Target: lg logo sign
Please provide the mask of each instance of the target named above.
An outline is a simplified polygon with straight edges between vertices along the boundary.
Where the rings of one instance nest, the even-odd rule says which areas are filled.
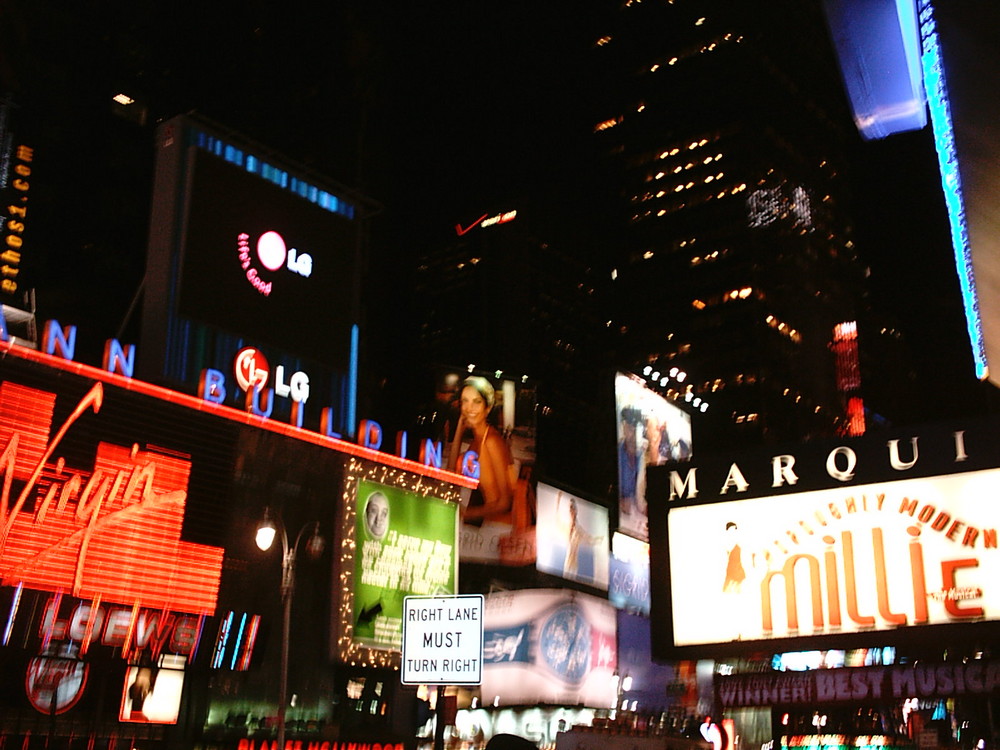
[[[286,244],[282,236],[274,231],[268,231],[261,235],[257,243],[257,254],[260,261],[268,270],[275,271],[287,264],[288,269],[304,277],[310,277],[312,269],[312,257],[306,253],[299,254],[295,248],[286,249]]]
[[[254,347],[245,347],[238,352],[234,361],[234,368],[236,380],[240,389],[248,393],[265,389],[270,378],[270,367],[264,355]],[[280,397],[289,398],[298,403],[305,403],[309,396],[309,379],[306,373],[299,371],[294,372],[287,380],[284,365],[278,365],[274,370],[273,392]]]
[[[300,276],[308,278],[311,274],[313,262],[309,254],[300,252],[294,248],[288,248],[282,235],[275,231],[267,231],[257,239],[256,246],[252,251],[250,237],[247,233],[239,233],[237,246],[239,261],[249,283],[262,295],[269,296],[272,290],[273,281],[265,281],[260,272],[261,268],[272,273],[277,271],[283,267]]]

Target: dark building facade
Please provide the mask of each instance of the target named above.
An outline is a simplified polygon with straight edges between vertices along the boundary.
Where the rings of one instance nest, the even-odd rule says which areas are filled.
[[[615,322],[620,362],[640,373],[647,364],[664,373],[675,367],[689,374],[685,383],[671,387],[670,395],[682,399],[689,391],[710,405],[695,423],[696,438],[727,445],[857,432],[861,428],[857,373],[845,378],[844,367],[857,369],[856,339],[839,347],[855,360],[838,362],[835,341],[839,324],[851,328],[863,311],[865,271],[852,240],[845,172],[850,134],[821,9],[815,3],[660,3],[624,2],[593,50],[604,76],[605,115],[595,125],[596,135],[608,159],[609,178],[619,186],[625,237],[613,265]]]
[[[581,473],[589,464],[580,460],[582,452],[601,449],[602,410],[592,396],[599,390],[606,326],[600,315],[600,280],[563,233],[553,238],[533,206],[484,213],[475,223],[459,224],[435,247],[429,247],[418,263],[414,283],[418,330],[415,357],[429,364],[469,367],[519,380],[526,378],[538,388],[537,420],[540,469],[577,486],[601,486],[597,472]]]

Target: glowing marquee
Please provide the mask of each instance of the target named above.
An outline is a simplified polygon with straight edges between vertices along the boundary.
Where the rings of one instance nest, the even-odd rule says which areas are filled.
[[[1000,468],[957,474],[758,498],[669,508],[667,529],[671,567],[670,577],[674,640],[676,646],[896,629],[914,626],[1000,620],[1000,553],[997,530],[1000,513],[983,499],[993,497],[1000,485]],[[706,610],[720,615],[707,618]]]
[[[0,384],[0,474],[4,475],[0,498],[0,585],[18,585],[33,589],[67,593],[77,597],[120,602],[141,602],[146,607],[212,614],[216,605],[224,551],[220,548],[181,541],[181,535],[191,463],[188,457],[133,445],[98,444],[92,467],[71,467],[57,452],[61,441],[77,422],[99,413],[105,392],[99,381],[85,394],[62,424],[55,424],[56,394],[5,381]]]

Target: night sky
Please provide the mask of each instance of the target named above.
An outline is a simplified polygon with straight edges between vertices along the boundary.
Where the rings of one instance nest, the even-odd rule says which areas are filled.
[[[21,126],[37,140],[37,225],[39,304],[65,316],[95,290],[78,288],[82,279],[113,284],[115,300],[139,282],[146,228],[141,214],[151,178],[153,124],[193,110],[377,200],[385,208],[374,228],[376,259],[403,271],[396,258],[410,258],[471,213],[478,217],[486,205],[553,180],[564,189],[578,184],[568,173],[574,147],[585,138],[591,118],[578,115],[586,103],[579,68],[591,36],[581,13],[588,3],[564,2],[490,4],[457,0],[428,4],[363,2],[313,3],[184,3],[172,5],[110,1],[86,8],[42,1],[4,3],[0,28],[0,74],[21,109]],[[115,125],[108,116],[111,96],[122,90],[149,108],[145,127]],[[107,324],[126,309],[103,294],[92,304],[110,307]],[[93,185],[121,194],[120,199],[96,206]]]
[[[384,207],[373,229],[372,254],[387,307],[407,291],[410,262],[421,252],[446,241],[452,226],[522,196],[548,201],[555,216],[584,218],[590,213],[583,160],[595,114],[593,93],[587,86],[588,47],[613,3],[521,0],[501,4],[462,0],[427,3],[344,2],[324,3],[236,2],[159,4],[116,1],[85,5],[21,0],[0,5],[0,77],[22,109],[22,120],[38,140],[36,223],[31,227],[40,318],[93,319],[95,342],[113,334],[124,323],[142,275],[154,122],[194,110],[372,197]],[[858,244],[871,266],[872,299],[899,319],[923,373],[950,391],[975,393],[930,132],[926,131],[871,144],[857,143],[854,169]],[[108,125],[109,98],[121,89],[149,107],[146,126]]]

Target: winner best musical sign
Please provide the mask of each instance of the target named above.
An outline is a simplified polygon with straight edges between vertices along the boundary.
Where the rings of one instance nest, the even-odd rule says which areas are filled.
[[[484,597],[480,595],[461,595],[457,596],[405,597],[403,609],[403,634],[401,680],[402,684],[474,685],[481,684],[483,644],[483,613]]]

